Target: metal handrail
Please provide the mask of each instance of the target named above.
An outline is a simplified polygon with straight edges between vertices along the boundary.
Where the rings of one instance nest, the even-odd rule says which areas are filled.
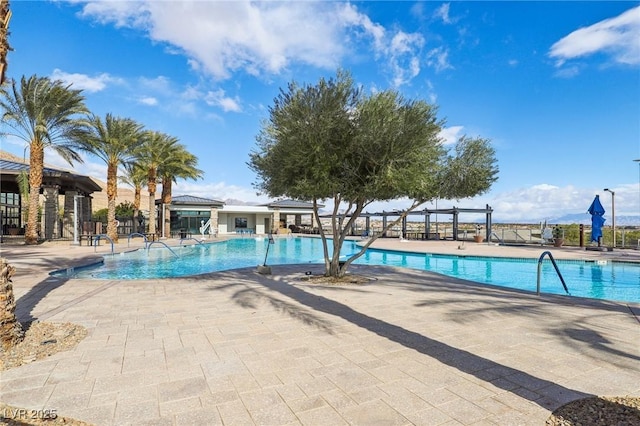
[[[113,256],[114,252],[114,243],[113,241],[108,235],[104,234],[99,234],[94,236],[93,242],[94,248],[94,252],[96,252],[98,247],[100,238],[104,238],[108,240],[111,244],[111,253]]]
[[[179,241],[179,245],[182,245],[183,241],[189,240],[193,240],[197,242],[196,243],[200,244],[204,244],[205,243],[201,241],[196,239],[197,238],[190,237],[188,238],[181,238]]]
[[[540,295],[541,270],[543,258],[547,255],[551,261],[558,275],[566,293],[570,296],[567,286],[561,273],[550,251],[546,251],[541,254],[538,260],[537,273],[537,292],[536,290],[537,295]]]
[[[153,244],[160,244],[167,248],[174,256],[179,257],[178,254],[173,251],[166,243],[159,241],[152,241],[154,242],[150,242],[147,247],[147,251],[148,253],[150,249]]]
[[[139,233],[130,233],[128,237],[128,248],[130,245],[130,241],[133,237],[138,236],[139,236],[143,237],[146,249],[148,242],[148,240],[145,234]]]

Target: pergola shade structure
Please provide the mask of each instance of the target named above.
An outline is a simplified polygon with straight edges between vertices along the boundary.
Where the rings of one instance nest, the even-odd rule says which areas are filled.
[[[488,204],[484,209],[462,208],[455,207],[443,209],[423,209],[410,212],[406,215],[409,216],[424,216],[424,233],[414,233],[423,235],[415,235],[419,239],[435,239],[439,238],[438,232],[430,232],[431,224],[431,214],[452,215],[453,237],[454,240],[458,240],[459,226],[459,216],[461,213],[472,214],[485,214],[485,240],[489,241],[492,231],[492,220],[491,218],[493,210]],[[403,214],[405,210],[393,210],[372,213],[364,212],[358,216],[365,219],[365,232],[370,235],[371,229],[371,218],[382,218],[382,228],[385,229],[390,218],[396,218]],[[402,220],[401,230],[401,236],[407,239],[407,217]],[[322,215],[321,218],[326,218],[331,217],[331,215]],[[387,237],[386,233],[383,233],[382,237]]]
[[[80,224],[90,223],[92,213],[91,194],[102,190],[100,186],[90,177],[51,167],[44,167],[43,172],[43,181],[40,189],[41,199],[41,212],[38,232],[41,239],[49,240],[61,238],[72,234],[74,227],[74,219]],[[0,159],[0,209],[1,217],[2,235],[23,234],[26,218],[24,214],[27,199],[22,199],[18,182],[18,176],[22,173],[29,173],[29,164],[4,159]],[[74,198],[77,204],[78,217],[74,218]]]

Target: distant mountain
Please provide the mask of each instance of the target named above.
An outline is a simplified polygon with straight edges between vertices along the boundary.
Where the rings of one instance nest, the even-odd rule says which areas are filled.
[[[27,162],[23,161],[23,158],[21,158],[8,152],[0,150],[0,159],[4,159],[4,160],[22,163],[27,164]]]
[[[224,200],[224,201],[226,205],[239,206],[244,206],[242,205],[250,206],[259,205],[262,203],[254,202],[247,202],[236,199],[229,198]]]
[[[580,224],[591,225],[591,215],[584,213],[586,214],[572,214],[564,215],[560,217],[546,220],[548,223],[555,224]],[[615,216],[616,226],[636,226],[640,224],[640,216]],[[607,221],[604,225],[611,225],[611,218],[605,214]]]
[[[567,214],[559,217],[547,219],[547,223],[552,224],[580,224],[591,225],[591,216],[586,213],[578,213],[576,214]]]
[[[92,195],[92,209],[94,212],[98,210],[107,208],[108,202],[107,197],[106,184],[107,183],[94,177],[90,178],[102,188],[102,192],[94,192]],[[134,190],[123,184],[118,184],[116,204],[118,205],[125,202],[133,203],[135,194]],[[144,188],[141,192],[140,209],[148,212],[149,204],[149,196],[147,191]]]

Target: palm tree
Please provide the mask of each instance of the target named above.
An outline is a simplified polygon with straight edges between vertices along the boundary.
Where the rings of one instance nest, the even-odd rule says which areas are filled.
[[[8,42],[8,26],[11,15],[11,13],[8,0],[0,0],[0,85],[4,83],[7,64],[7,54],[11,49],[11,48]]]
[[[22,328],[15,315],[15,298],[11,281],[11,277],[16,269],[13,266],[9,265],[6,259],[0,257],[0,345],[4,349],[11,347],[21,341],[24,335],[22,331]],[[8,0],[0,0],[0,85],[4,84],[7,61],[7,53],[11,50],[8,40],[8,25],[11,14]]]
[[[137,151],[136,160],[147,170],[147,186],[149,194],[149,234],[156,234],[156,219],[155,196],[158,180],[158,172],[165,163],[171,160],[171,156],[178,144],[178,139],[163,133],[154,131],[146,131],[141,143]]]
[[[141,194],[142,188],[147,184],[147,178],[146,169],[134,160],[123,165],[124,175],[119,177],[120,182],[130,186],[134,188],[134,199],[133,203],[134,207],[134,218],[139,217],[141,200]]]
[[[118,168],[130,162],[134,157],[134,150],[142,135],[143,126],[131,119],[115,117],[108,112],[103,123],[100,117],[93,115],[87,119],[86,124],[88,128],[84,143],[84,148],[104,161],[107,165],[107,198],[108,202],[107,225],[107,235],[116,243],[118,239],[116,220],[116,208],[118,173]]]
[[[37,227],[37,219],[40,191],[42,183],[45,147],[51,147],[72,166],[74,161],[83,162],[76,150],[80,149],[81,139],[85,129],[81,121],[76,116],[89,113],[80,90],[74,90],[60,81],[53,81],[47,78],[34,75],[27,79],[23,75],[19,87],[14,80],[10,88],[0,87],[0,108],[2,108],[2,122],[12,130],[6,133],[23,140],[28,144],[30,154],[28,215],[25,236],[25,244],[36,244],[38,240]]]
[[[11,278],[15,272],[15,268],[9,264],[5,258],[0,258],[0,346],[4,351],[22,341],[24,335],[22,327],[15,314],[16,303]]]
[[[162,188],[162,193],[161,197],[163,208],[168,209],[172,199],[172,183],[177,181],[177,179],[191,179],[195,180],[202,177],[203,171],[196,167],[198,160],[196,156],[187,151],[184,145],[178,143],[166,162],[159,168],[158,173],[161,178]],[[168,212],[165,210],[164,221],[164,235],[170,234],[170,220]]]

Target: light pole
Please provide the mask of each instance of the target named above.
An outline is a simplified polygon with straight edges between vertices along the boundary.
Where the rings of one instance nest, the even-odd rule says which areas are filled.
[[[612,247],[614,247],[615,249],[616,243],[616,238],[615,217],[615,192],[605,187],[604,191],[609,192],[611,193],[612,199],[612,230],[613,240],[612,238],[613,243]]]
[[[73,245],[77,245],[76,246],[80,244],[78,238],[78,199],[80,198],[84,198],[84,196],[80,195],[74,195],[74,228],[73,226],[74,232],[74,236]]]

